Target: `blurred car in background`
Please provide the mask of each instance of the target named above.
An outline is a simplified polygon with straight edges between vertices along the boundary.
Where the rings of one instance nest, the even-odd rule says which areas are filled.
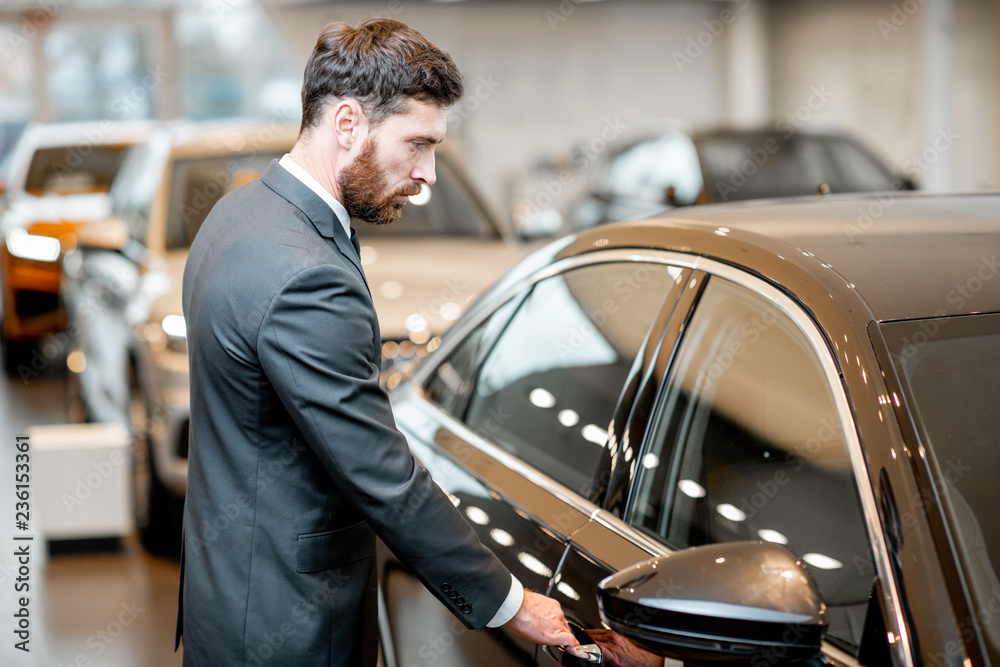
[[[298,126],[241,120],[201,124],[179,123],[158,128],[145,143],[130,150],[111,191],[111,217],[79,233],[77,247],[63,258],[63,295],[72,347],[67,359],[78,417],[126,424],[134,434],[135,523],[144,545],[155,553],[174,553],[178,546],[186,481],[189,401],[186,331],[181,306],[181,283],[189,246],[213,205],[226,193],[259,176],[267,165],[291,149],[298,134]]]
[[[60,330],[64,324],[59,298],[61,253],[73,247],[79,226],[107,217],[109,210],[108,190],[122,163],[127,148],[145,140],[153,126],[147,123],[96,121],[91,123],[31,124],[24,130],[17,144],[4,161],[4,174],[0,180],[3,203],[0,213],[0,231],[4,241],[0,251],[0,284],[2,288],[2,323],[0,334],[7,371],[14,372],[35,343],[47,334]]]
[[[153,552],[168,553],[177,549],[187,472],[189,404],[189,372],[181,293],[183,271],[190,244],[211,207],[228,191],[258,176],[271,160],[292,149],[298,128],[228,122],[209,125],[178,125],[156,132],[146,144],[131,151],[112,191],[112,217],[80,238],[78,249],[64,257],[64,296],[74,345],[67,361],[75,387],[77,411],[82,419],[123,422],[135,432],[136,521],[144,545]],[[364,268],[379,316],[386,365],[423,357],[469,301],[531,249],[515,240],[485,203],[453,155],[441,149],[437,155],[437,182],[409,200],[399,221],[384,227],[356,223]]]
[[[917,189],[910,178],[896,174],[856,138],[842,132],[786,127],[780,124],[768,128],[748,130],[730,128],[696,131],[675,123],[637,132],[612,144],[598,159],[573,159],[574,164],[594,163],[585,192],[574,197],[568,207],[518,206],[518,223],[525,226],[558,225],[568,231],[584,229],[610,221],[642,219],[674,208],[701,204],[817,194],[900,191]]]
[[[916,189],[914,182],[895,174],[855,138],[840,132],[719,129],[688,134],[676,131],[635,139],[615,148],[597,166],[591,178],[588,194],[574,205],[572,215],[574,228],[580,229],[615,220],[641,219],[677,207],[711,203],[819,194],[898,191]]]
[[[581,643],[591,643],[583,630],[608,627],[654,651],[690,664],[809,665],[986,665],[1000,661],[1000,619],[990,610],[1000,594],[1000,526],[994,519],[1000,415],[994,407],[1000,389],[1000,196],[937,197],[903,194],[887,208],[876,195],[690,208],[659,219],[603,225],[557,241],[523,261],[461,316],[433,353],[412,369],[390,376],[394,417],[414,453],[483,541],[527,587],[556,598]],[[468,633],[388,550],[379,547],[380,630],[387,667],[433,663],[436,667],[586,664],[554,647],[535,647],[502,627]],[[858,211],[880,211],[876,229],[858,228]]]

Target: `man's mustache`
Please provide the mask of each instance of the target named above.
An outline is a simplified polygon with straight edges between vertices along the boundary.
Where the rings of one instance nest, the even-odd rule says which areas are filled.
[[[394,196],[405,196],[409,197],[418,195],[422,190],[422,184],[415,183],[403,188],[398,191]]]

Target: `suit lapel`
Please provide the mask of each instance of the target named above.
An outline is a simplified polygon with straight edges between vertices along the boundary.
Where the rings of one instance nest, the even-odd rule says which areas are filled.
[[[302,211],[321,235],[327,239],[331,239],[339,250],[356,268],[371,296],[360,258],[360,245],[356,232],[352,227],[350,237],[346,233],[340,221],[329,205],[307,186],[296,178],[274,159],[261,175],[260,180],[277,194]],[[381,363],[381,341],[377,315],[374,320],[373,342],[375,354],[373,361],[377,369]]]
[[[350,239],[346,234],[342,224],[329,206],[307,186],[296,178],[273,159],[259,179],[277,194],[302,211],[321,235],[328,239],[332,239],[339,250],[355,267],[367,284],[360,260],[360,248],[353,230]]]
[[[360,246],[356,231],[352,227],[351,232],[350,240],[352,244],[360,259]]]

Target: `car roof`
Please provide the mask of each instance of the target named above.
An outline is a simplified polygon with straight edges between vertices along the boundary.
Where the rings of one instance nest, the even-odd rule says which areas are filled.
[[[811,121],[793,129],[791,133],[778,122],[767,124],[743,125],[715,124],[699,125],[684,120],[665,117],[645,120],[630,127],[621,140],[614,142],[616,147],[627,147],[639,142],[668,134],[679,133],[687,134],[695,140],[723,138],[748,138],[780,135],[783,139],[799,135],[810,137],[855,140],[854,135],[848,132],[841,126],[835,124],[817,121]]]
[[[1000,281],[997,255],[1000,250],[1000,193],[943,196],[890,192],[860,196],[810,197],[735,205],[714,205],[683,209],[655,220],[609,224],[580,234],[561,250],[553,249],[556,258],[604,247],[649,247],[693,253],[747,269],[797,297],[806,292],[826,295],[842,310],[857,310],[860,303],[868,313],[850,312],[851,318],[886,320],[919,318],[1000,310]]]
[[[22,135],[21,141],[31,146],[33,150],[55,147],[97,145],[119,145],[143,142],[155,126],[155,121],[129,121],[95,120],[95,121],[55,123],[28,123]]]
[[[691,133],[694,140],[718,138],[748,138],[765,136],[779,136],[783,141],[798,136],[825,138],[834,138],[852,140],[853,136],[837,125],[814,123],[793,129],[790,123],[786,129],[776,122],[769,125],[747,126],[713,126],[701,127]]]
[[[233,118],[220,120],[202,121],[179,120],[166,123],[155,134],[153,141],[169,145],[172,153],[176,155],[204,155],[237,153],[249,151],[290,149],[298,135],[299,124],[277,119]]]
[[[5,159],[5,177],[10,179],[6,187],[13,192],[22,192],[25,186],[28,170],[37,151],[56,148],[76,149],[97,146],[126,146],[146,141],[156,126],[154,121],[124,121],[99,120],[84,122],[46,123],[32,122],[27,124],[16,144]]]

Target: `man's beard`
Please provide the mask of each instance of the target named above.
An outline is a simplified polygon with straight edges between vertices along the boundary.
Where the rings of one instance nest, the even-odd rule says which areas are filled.
[[[377,163],[375,142],[370,136],[354,161],[343,169],[337,179],[342,203],[351,217],[379,225],[392,223],[400,217],[405,202],[398,200],[399,196],[415,196],[421,192],[421,184],[413,183],[387,195],[388,184],[384,169]]]

